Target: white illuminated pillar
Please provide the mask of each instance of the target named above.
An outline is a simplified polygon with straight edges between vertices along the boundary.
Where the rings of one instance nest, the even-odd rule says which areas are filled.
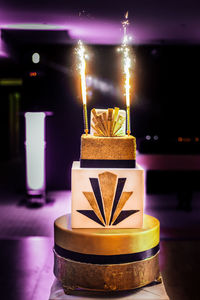
[[[44,195],[46,187],[45,176],[45,144],[46,146],[45,137],[45,119],[46,115],[45,112],[26,112],[25,115],[26,137],[25,143],[26,149],[26,181],[27,193],[30,195]]]
[[[36,64],[40,62],[40,57],[39,53],[33,53],[32,58],[32,62]]]

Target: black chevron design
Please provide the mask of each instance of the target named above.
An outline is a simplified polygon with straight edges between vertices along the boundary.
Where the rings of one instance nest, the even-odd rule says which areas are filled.
[[[131,215],[136,213],[140,210],[123,210],[125,211],[121,211],[119,215],[113,224],[114,225],[116,225],[123,221],[123,220],[127,218]]]
[[[91,185],[95,196],[97,201],[97,203],[99,207],[101,214],[105,222],[106,222],[105,217],[103,206],[103,204],[100,190],[99,183],[98,179],[96,178],[90,178]]]
[[[111,225],[112,219],[114,214],[117,207],[117,205],[121,196],[126,180],[126,178],[118,178],[118,180],[115,196],[113,204],[112,211],[110,219],[109,225]]]
[[[84,215],[90,219],[91,219],[95,222],[103,226],[105,226],[99,219],[96,215],[93,210],[77,210],[78,212]]]

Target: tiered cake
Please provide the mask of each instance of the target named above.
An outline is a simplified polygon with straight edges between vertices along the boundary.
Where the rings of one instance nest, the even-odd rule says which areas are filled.
[[[91,129],[92,134],[82,135],[81,140],[81,156],[79,162],[74,162],[72,168],[72,211],[70,215],[60,217],[55,222],[55,246],[54,251],[55,255],[54,272],[56,276],[61,282],[66,293],[73,289],[80,288],[103,291],[112,291],[134,289],[148,284],[153,281],[158,279],[159,273],[158,255],[159,251],[159,222],[156,218],[143,214],[144,190],[144,170],[136,162],[136,141],[134,137],[126,135],[124,126],[125,120],[124,111],[108,109],[101,111],[92,110]]]

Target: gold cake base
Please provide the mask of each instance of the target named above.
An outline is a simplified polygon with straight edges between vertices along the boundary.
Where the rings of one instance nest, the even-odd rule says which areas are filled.
[[[63,258],[54,252],[55,257],[54,268],[54,273],[57,278],[62,284],[64,290],[67,295],[72,291],[78,288],[91,290],[96,291],[108,291],[106,292],[129,290],[138,288],[146,285],[154,281],[159,280],[160,276],[158,258],[159,254],[158,253],[154,256],[144,260],[135,262],[119,264],[103,265],[94,264],[86,263],[82,263]]]
[[[143,228],[137,229],[75,229],[71,228],[70,214],[66,216],[62,216],[55,221],[54,226],[55,241],[54,256],[54,274],[61,283],[66,293],[79,288],[107,292],[129,290],[138,288],[147,285],[152,282],[159,279],[159,264],[158,260],[159,254],[159,221],[155,218],[144,214]]]

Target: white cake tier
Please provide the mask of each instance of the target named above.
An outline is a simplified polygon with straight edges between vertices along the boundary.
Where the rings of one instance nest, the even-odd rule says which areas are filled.
[[[72,168],[72,228],[142,228],[143,224],[143,213],[144,191],[144,170],[138,165],[134,168],[119,169],[109,168],[80,168],[80,162],[74,161]]]

